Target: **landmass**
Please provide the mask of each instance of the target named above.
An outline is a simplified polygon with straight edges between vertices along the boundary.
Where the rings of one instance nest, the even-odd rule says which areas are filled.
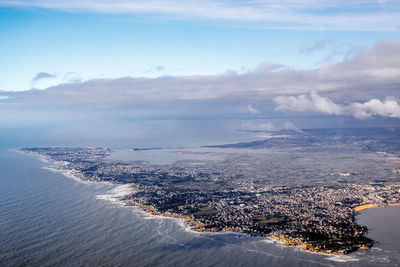
[[[49,161],[58,163],[53,167],[58,169],[71,172],[82,180],[99,181],[107,181],[132,185],[132,192],[121,199],[128,205],[135,205],[152,214],[182,218],[197,231],[233,231],[274,238],[282,241],[287,245],[298,245],[309,251],[336,254],[346,254],[359,249],[370,248],[374,242],[366,236],[368,229],[355,221],[356,213],[365,208],[380,205],[390,205],[400,202],[399,184],[383,182],[376,182],[365,184],[352,183],[328,185],[317,185],[271,186],[265,185],[259,180],[248,180],[239,175],[229,175],[217,172],[205,173],[192,169],[180,168],[175,165],[163,168],[148,162],[134,162],[106,161],[112,150],[105,148],[75,148],[49,147],[47,148],[25,148],[18,151],[42,156]]]
[[[135,205],[151,214],[181,218],[198,231],[234,231],[281,240],[287,245],[298,245],[309,251],[336,254],[346,254],[356,250],[370,248],[374,242],[367,236],[368,228],[358,224],[355,217],[358,212],[368,208],[400,204],[400,128],[366,128],[362,129],[314,129],[292,132],[271,133],[267,139],[251,142],[217,145],[181,151],[176,153],[203,155],[204,160],[181,160],[166,164],[157,164],[146,161],[128,161],[110,157],[112,150],[107,148],[70,148],[66,147],[24,148],[18,151],[41,156],[54,164],[53,168],[70,173],[83,180],[131,184],[132,192],[121,199],[128,205]],[[130,153],[141,153],[134,149]]]

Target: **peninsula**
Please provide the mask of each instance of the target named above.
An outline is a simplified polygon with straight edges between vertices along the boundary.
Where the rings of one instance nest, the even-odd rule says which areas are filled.
[[[207,171],[175,164],[161,166],[147,162],[128,162],[107,160],[112,150],[105,148],[77,148],[49,147],[47,148],[27,148],[19,149],[20,152],[38,155],[55,163],[54,168],[72,173],[82,180],[105,181],[132,185],[132,192],[121,199],[128,205],[135,205],[152,214],[182,218],[197,231],[233,231],[274,238],[282,241],[287,245],[298,245],[309,251],[336,254],[346,254],[359,249],[371,248],[373,241],[366,236],[368,229],[355,221],[356,212],[369,205],[388,205],[400,202],[399,185],[382,182],[366,183],[348,183],[328,185],[267,185],[260,179],[247,179],[239,174],[235,175],[212,170]]]

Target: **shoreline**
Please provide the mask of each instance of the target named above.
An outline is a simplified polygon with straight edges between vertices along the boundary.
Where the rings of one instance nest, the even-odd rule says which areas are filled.
[[[322,254],[332,256],[332,255],[339,256],[337,255],[343,256],[347,255],[352,252],[347,253],[344,251],[334,251],[321,249],[317,249],[310,246],[312,245],[306,243],[299,240],[296,240],[287,236],[283,235],[275,235],[271,234],[267,236],[269,237],[280,242],[288,247],[291,246],[295,246],[300,248],[304,251],[313,253],[318,254]]]
[[[354,211],[357,212],[368,209],[383,207],[396,206],[400,206],[400,203],[391,203],[387,204],[366,204],[354,207]]]
[[[190,227],[193,231],[200,232],[218,232],[220,231],[204,229],[204,225],[202,223],[198,222],[186,215],[183,215],[166,212],[165,213],[157,211],[154,207],[146,205],[141,204],[133,200],[124,200],[120,199],[127,205],[130,206],[134,206],[141,209],[143,211],[147,214],[148,214],[152,216],[159,216],[171,218],[180,219],[185,223],[190,226]],[[122,195],[121,198],[123,197]]]
[[[164,213],[157,211],[154,207],[138,203],[132,199],[126,201],[122,200],[127,206],[133,206],[140,209],[143,212],[148,215],[157,217],[177,219],[183,223],[182,227],[187,228],[196,233],[224,233],[231,232],[239,234],[253,235],[252,233],[244,232],[239,231],[232,228],[223,228],[222,230],[218,230],[213,228],[209,229],[205,229],[203,224],[193,219],[186,215],[181,215],[168,212]],[[285,247],[299,247],[302,251],[310,253],[323,255],[328,256],[346,256],[353,251],[348,252],[344,251],[333,251],[321,249],[314,248],[310,246],[310,244],[297,240],[296,240],[284,235],[267,234],[267,235],[254,235],[256,236],[272,241],[276,241],[281,245]],[[360,249],[369,249],[369,247],[360,247]]]
[[[276,235],[272,234],[258,235],[254,233],[249,233],[238,228],[224,227],[223,229],[205,228],[203,223],[196,220],[188,215],[184,215],[167,212],[161,212],[151,206],[139,203],[132,199],[125,199],[123,198],[136,190],[133,184],[115,183],[106,181],[102,181],[82,179],[82,177],[76,174],[74,169],[70,169],[56,168],[66,164],[66,162],[58,161],[54,161],[49,158],[37,153],[24,151],[15,148],[13,151],[32,156],[32,155],[38,157],[41,162],[54,164],[56,166],[44,166],[43,168],[50,171],[62,174],[64,176],[72,179],[75,181],[82,183],[105,183],[117,186],[126,186],[130,187],[130,191],[125,191],[120,194],[109,194],[100,196],[98,199],[107,200],[113,202],[119,202],[125,206],[134,206],[146,214],[152,216],[159,216],[165,218],[170,218],[177,219],[182,223],[178,223],[185,229],[189,228],[196,233],[208,232],[206,233],[229,232],[234,232],[240,234],[248,234],[266,238],[278,241],[285,246],[295,246],[301,248],[303,251],[312,253],[330,255],[346,255],[354,251],[334,251],[315,248],[310,244],[285,235]],[[378,206],[377,204],[367,204],[354,208],[355,211],[371,208]],[[388,205],[400,205],[400,203],[394,203]],[[360,247],[360,249],[367,249],[370,247]]]

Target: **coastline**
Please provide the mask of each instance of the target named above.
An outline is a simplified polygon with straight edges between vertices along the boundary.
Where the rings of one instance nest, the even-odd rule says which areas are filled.
[[[183,222],[183,228],[186,224],[193,231],[198,233],[207,232],[211,233],[212,232],[232,232],[244,234],[250,234],[252,233],[242,232],[232,228],[223,228],[222,230],[218,230],[213,228],[209,229],[205,229],[203,224],[186,215],[181,215],[167,212],[163,213],[156,210],[154,207],[146,205],[141,204],[131,199],[124,201],[127,205],[135,206],[147,214],[154,216],[158,216],[179,219]],[[287,247],[291,246],[300,248],[304,251],[316,254],[320,254],[330,256],[345,256],[354,251],[336,251],[314,248],[309,244],[300,240],[294,239],[290,237],[283,235],[279,235],[269,234],[264,236],[260,236],[274,241],[278,241],[282,245]],[[369,249],[369,247],[360,247],[360,249]]]
[[[146,205],[141,204],[133,200],[125,200],[124,203],[128,204],[126,205],[134,206],[139,208],[147,214],[154,216],[159,216],[172,218],[179,219],[183,220],[183,222],[190,226],[191,229],[197,232],[218,232],[215,230],[211,230],[205,229],[203,224],[199,222],[198,222],[186,215],[181,215],[167,212],[163,213],[156,210],[154,207]]]
[[[38,158],[41,161],[45,163],[56,163],[49,158],[44,156],[37,153],[32,152],[28,151],[25,151],[21,149],[16,148],[14,149],[10,149],[9,151],[20,153],[25,155],[34,156]]]
[[[275,235],[271,234],[267,236],[269,237],[276,240],[281,242],[286,246],[297,246],[308,252],[324,254],[329,255],[345,255],[349,254],[344,251],[335,251],[320,249],[313,248],[311,245],[306,243],[299,240],[294,239],[284,235]]]
[[[354,211],[357,212],[368,209],[376,208],[381,207],[398,206],[400,206],[400,203],[391,203],[387,204],[367,204],[358,206],[354,208]]]
[[[19,149],[12,150],[27,155],[37,156],[42,162],[54,164],[54,166],[44,166],[43,168],[50,171],[60,173],[69,178],[71,178],[80,183],[106,183],[122,187],[126,190],[119,190],[119,194],[110,194],[98,196],[97,198],[114,202],[122,203],[126,206],[134,206],[138,208],[146,214],[153,216],[160,216],[160,217],[177,219],[181,222],[183,227],[185,228],[189,227],[192,231],[200,233],[203,232],[232,232],[248,234],[253,234],[237,228],[226,227],[222,229],[208,228],[204,228],[205,225],[191,217],[187,215],[183,215],[167,212],[161,212],[152,206],[144,205],[132,199],[125,199],[123,198],[136,190],[132,184],[116,183],[102,181],[83,179],[74,169],[56,168],[62,166],[68,166],[67,162],[50,160],[52,159],[37,153],[24,151]],[[284,235],[265,234],[259,236],[279,241],[286,246],[296,246],[307,252],[324,254],[329,255],[345,255],[353,251],[334,251],[315,248],[309,243]],[[376,207],[378,204],[369,204],[358,207],[358,210],[354,209],[356,211],[369,208]],[[367,249],[370,247],[360,247],[360,249]],[[400,203],[390,204],[388,205],[400,205]]]
[[[203,224],[193,219],[186,215],[173,214],[168,212],[164,213],[157,211],[154,207],[140,204],[133,200],[128,200],[124,201],[127,205],[131,205],[137,207],[146,214],[153,216],[157,216],[165,218],[170,218],[177,219],[183,222],[182,227],[186,228],[189,227],[189,229],[197,233],[202,233],[206,232],[210,233],[225,232],[231,232],[243,234],[248,234],[250,233],[238,231],[234,229],[230,228],[223,228],[222,230],[210,229],[205,229]],[[287,236],[281,235],[267,234],[269,235],[261,236],[267,240],[276,241],[281,245],[287,247],[297,247],[302,249],[302,251],[311,253],[337,257],[342,256],[348,257],[346,256],[349,254],[344,251],[333,251],[313,248],[311,245],[301,241],[293,239]],[[349,260],[341,259],[338,261],[358,261],[353,259]],[[361,247],[360,249],[369,249],[367,248]]]

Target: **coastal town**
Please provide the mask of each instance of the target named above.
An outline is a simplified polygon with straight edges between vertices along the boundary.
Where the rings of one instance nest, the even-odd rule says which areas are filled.
[[[355,214],[362,209],[376,206],[395,205],[400,202],[400,187],[397,183],[377,180],[369,183],[339,183],[323,185],[304,184],[300,185],[271,185],[263,183],[262,179],[246,179],[240,175],[225,174],[214,170],[207,173],[202,169],[178,167],[174,164],[169,166],[162,166],[142,161],[130,162],[106,160],[113,151],[106,148],[74,148],[51,147],[47,148],[23,148],[20,152],[38,155],[51,162],[55,163],[54,168],[71,173],[82,180],[105,181],[132,185],[132,192],[121,199],[128,205],[135,205],[152,214],[183,218],[196,231],[232,231],[274,238],[283,242],[287,245],[298,245],[309,251],[336,254],[346,254],[359,249],[368,249],[374,244],[366,235],[369,229],[356,223]],[[338,173],[338,177],[348,178],[352,173]]]

